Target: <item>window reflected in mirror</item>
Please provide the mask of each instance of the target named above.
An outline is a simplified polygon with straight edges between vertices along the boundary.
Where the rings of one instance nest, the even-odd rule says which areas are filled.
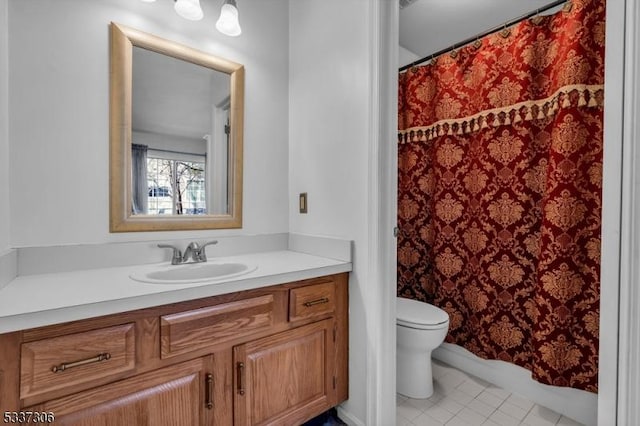
[[[205,157],[200,161],[185,161],[180,154],[172,158],[164,158],[164,152],[157,153],[153,150],[144,149],[148,154],[141,164],[144,169],[133,171],[133,214],[167,215],[204,214],[208,212],[205,193]],[[138,179],[144,179],[147,186],[142,188],[142,192],[138,191],[139,186]],[[133,153],[140,150],[134,145],[132,149]],[[137,167],[134,159],[133,167]]]

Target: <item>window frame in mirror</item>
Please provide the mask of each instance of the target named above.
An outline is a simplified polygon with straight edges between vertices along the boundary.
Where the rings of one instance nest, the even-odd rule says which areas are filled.
[[[113,22],[110,26],[110,232],[130,232],[184,230],[227,229],[242,227],[243,134],[244,110],[244,66],[239,64],[169,40]],[[228,178],[229,209],[228,214],[212,215],[141,215],[132,213],[132,161],[131,157],[132,131],[132,59],[133,45],[142,48],[228,74],[230,78],[230,124],[231,128],[229,145]]]

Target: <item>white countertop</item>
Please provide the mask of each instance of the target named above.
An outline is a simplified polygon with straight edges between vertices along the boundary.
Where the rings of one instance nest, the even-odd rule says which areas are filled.
[[[235,292],[338,273],[352,271],[352,263],[343,261],[286,250],[213,258],[208,262],[241,262],[258,266],[255,270],[247,274],[211,283],[177,284],[152,284],[135,281],[128,276],[141,268],[149,269],[149,265],[128,266],[55,273],[19,276],[0,290],[0,333],[8,332],[155,306]]]

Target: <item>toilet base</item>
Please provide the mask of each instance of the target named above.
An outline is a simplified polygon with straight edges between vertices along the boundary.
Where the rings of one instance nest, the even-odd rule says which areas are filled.
[[[425,399],[431,396],[434,390],[433,388],[432,367],[431,352],[415,352],[398,350],[397,355],[397,368],[396,375],[397,393],[415,399]]]

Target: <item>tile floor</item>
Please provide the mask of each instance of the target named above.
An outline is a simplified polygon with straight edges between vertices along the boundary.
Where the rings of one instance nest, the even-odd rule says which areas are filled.
[[[520,396],[516,395],[438,361],[433,360],[434,393],[430,398],[421,400],[408,398],[401,395],[397,395],[397,426],[518,426],[522,425],[531,426],[577,426],[581,424],[549,409],[538,405]]]

